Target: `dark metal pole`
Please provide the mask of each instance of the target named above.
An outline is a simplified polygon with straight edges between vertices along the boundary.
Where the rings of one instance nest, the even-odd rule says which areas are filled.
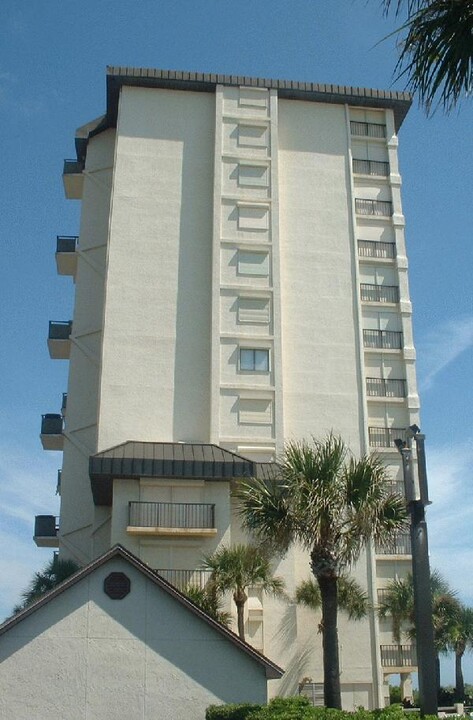
[[[424,436],[413,435],[418,452],[420,500],[415,490],[411,445],[400,449],[402,457],[406,498],[411,518],[411,541],[414,602],[420,707],[421,715],[431,714],[437,716],[438,708],[437,669],[432,616],[432,601],[427,530],[424,501],[428,502],[424,444]]]

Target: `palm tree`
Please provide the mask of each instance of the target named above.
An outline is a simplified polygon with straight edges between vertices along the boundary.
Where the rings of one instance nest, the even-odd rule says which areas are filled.
[[[457,622],[460,605],[454,592],[438,571],[433,570],[431,574],[430,581],[432,600],[432,616],[434,631],[434,644],[436,655],[437,677],[437,686],[440,687],[440,665],[439,654],[448,652],[452,642],[452,632]],[[379,616],[384,618],[390,615],[392,620],[392,631],[394,642],[401,644],[402,628],[404,623],[406,636],[412,640],[416,638],[415,621],[413,576],[409,573],[403,580],[392,580],[385,591],[383,599],[378,608]]]
[[[465,698],[465,688],[463,675],[462,662],[463,656],[467,649],[473,649],[473,608],[461,606],[458,611],[456,619],[450,629],[450,636],[449,647],[455,652],[455,698],[456,702],[463,702]]]
[[[238,633],[241,639],[245,641],[244,614],[244,608],[248,598],[247,591],[248,587],[257,586],[263,591],[275,596],[284,597],[284,582],[281,577],[273,577],[269,556],[263,549],[254,545],[245,545],[240,544],[230,547],[222,547],[212,554],[204,558],[202,568],[212,572],[208,585],[211,591],[221,594],[231,590],[237,610],[237,619]]]
[[[203,588],[196,585],[188,585],[183,590],[184,594],[198,607],[213,619],[227,627],[231,624],[231,613],[222,610],[220,599],[217,594],[208,588]]]
[[[346,613],[349,620],[361,620],[367,616],[370,606],[367,594],[354,578],[350,578],[342,574],[338,579],[338,608]],[[296,589],[296,603],[303,605],[315,611],[321,610],[322,602],[319,586],[311,578],[300,583]]]
[[[290,442],[286,446],[274,478],[254,479],[242,483],[237,491],[244,526],[260,540],[272,543],[275,549],[286,551],[292,543],[298,543],[310,552],[310,567],[321,592],[324,684],[324,699],[326,707],[341,708],[337,627],[338,583],[340,576],[357,561],[362,551],[371,539],[383,544],[389,542],[394,533],[405,528],[407,524],[405,503],[401,496],[390,494],[386,470],[377,456],[366,456],[356,460],[349,452],[342,439],[331,434],[324,440]]]
[[[414,92],[418,92],[420,100],[429,112],[436,98],[446,111],[453,108],[462,96],[470,94],[473,88],[473,0],[383,0],[386,13],[394,6],[397,16],[405,8],[407,12],[406,22],[396,33],[404,33],[400,43],[400,55],[395,71],[407,78],[407,87]]]
[[[13,612],[16,613],[24,609],[80,569],[80,567],[74,560],[63,560],[54,555],[52,559],[47,563],[43,570],[35,573],[28,587],[22,594],[22,601],[14,608]]]

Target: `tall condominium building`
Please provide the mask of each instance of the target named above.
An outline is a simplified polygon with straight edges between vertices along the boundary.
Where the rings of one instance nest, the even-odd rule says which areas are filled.
[[[56,258],[59,273],[75,278],[75,302],[73,320],[51,322],[48,341],[51,357],[69,359],[69,380],[61,414],[43,415],[41,438],[45,449],[62,450],[60,521],[45,515],[36,518],[35,541],[85,565],[119,542],[177,586],[206,580],[199,568],[203,556],[224,545],[245,541],[230,489],[239,479],[261,472],[278,457],[286,440],[340,434],[356,455],[376,449],[385,460],[397,490],[401,479],[400,459],[393,442],[419,417],[396,134],[410,106],[410,97],[403,93],[242,77],[118,67],[107,69],[107,113],[76,131],[77,158],[64,163],[65,196],[82,201],[79,237],[58,237]],[[273,682],[272,693],[309,693],[317,700],[322,679],[321,644],[317,617],[308,610],[264,596],[257,587],[251,590],[245,617],[247,640],[287,670],[283,680]],[[416,663],[410,645],[393,646],[390,623],[372,615],[362,622],[340,619],[341,677],[344,706],[384,704],[389,673],[409,673]],[[401,535],[388,550],[370,547],[353,571],[375,605],[389,581],[410,569],[409,539]],[[307,554],[295,547],[274,568],[286,581],[289,593],[311,574]]]

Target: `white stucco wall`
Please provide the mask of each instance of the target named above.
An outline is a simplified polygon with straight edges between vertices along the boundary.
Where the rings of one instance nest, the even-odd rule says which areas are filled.
[[[109,562],[12,628],[0,638],[0,717],[18,720],[49,720],[54,717],[70,720],[117,720],[169,718],[173,720],[203,720],[206,707],[213,702],[266,702],[266,681],[264,669],[205,623],[179,604],[129,564],[119,559]],[[103,579],[112,571],[123,571],[131,579],[131,593],[122,600],[111,600],[103,591]]]

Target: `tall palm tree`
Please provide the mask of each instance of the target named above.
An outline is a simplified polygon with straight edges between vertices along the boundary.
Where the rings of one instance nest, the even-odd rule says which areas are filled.
[[[387,13],[393,5],[398,16],[405,8],[407,12],[406,22],[397,32],[403,36],[400,42],[400,55],[395,72],[399,72],[399,77],[406,76],[408,88],[419,94],[419,98],[429,112],[436,98],[447,111],[454,107],[464,94],[465,98],[473,89],[473,0],[382,0]]]
[[[369,600],[367,594],[354,578],[350,578],[342,574],[338,579],[338,608],[346,613],[349,620],[360,620],[366,617],[370,608]],[[296,593],[295,598],[297,603],[305,606],[315,611],[321,610],[322,602],[320,589],[314,580],[308,579],[300,583],[296,588]]]
[[[405,503],[401,496],[390,494],[386,471],[378,457],[366,456],[358,460],[352,457],[342,439],[331,434],[324,440],[292,442],[287,444],[279,464],[279,472],[271,479],[254,479],[242,483],[237,491],[244,526],[260,540],[270,542],[281,551],[286,551],[291,544],[297,543],[310,552],[310,567],[321,592],[324,684],[325,706],[341,709],[341,702],[337,620],[339,579],[358,558],[370,539],[387,544],[394,533],[405,528],[407,524]]]
[[[212,572],[208,585],[211,591],[221,594],[228,591],[232,591],[237,611],[237,619],[238,633],[241,639],[245,641],[244,614],[244,608],[248,598],[247,591],[249,587],[257,586],[263,591],[275,596],[284,597],[284,582],[282,578],[273,576],[269,556],[263,549],[254,545],[246,545],[239,544],[229,547],[221,547],[214,553],[204,558],[202,568]]]
[[[463,702],[465,698],[465,689],[462,664],[462,660],[465,652],[469,649],[473,649],[473,608],[461,606],[458,611],[456,619],[450,628],[450,632],[449,647],[455,652],[455,698],[456,702]]]
[[[22,594],[22,601],[14,608],[13,612],[16,613],[24,609],[47,592],[51,590],[81,568],[74,560],[59,559],[55,554],[42,570],[35,573],[28,587]]]

